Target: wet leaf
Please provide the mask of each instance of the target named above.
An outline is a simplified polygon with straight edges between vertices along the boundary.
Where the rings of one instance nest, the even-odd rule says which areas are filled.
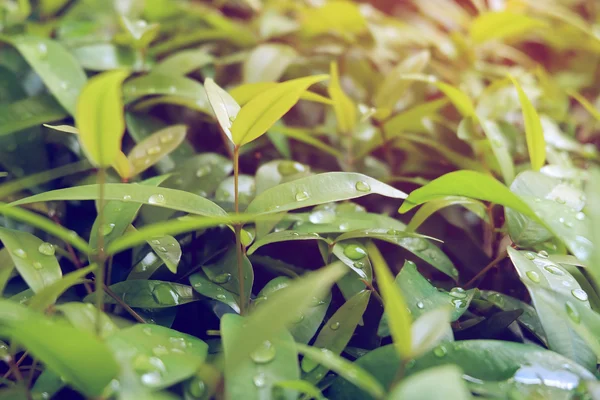
[[[45,94],[36,96],[13,102],[0,105],[0,136],[9,134],[20,131],[24,129],[59,120],[67,117],[67,113],[63,108],[52,96]]]
[[[187,132],[186,126],[182,125],[175,125],[163,129],[154,133],[135,145],[128,155],[128,159],[133,167],[128,176],[123,178],[130,178],[137,175],[151,167],[163,158],[175,150],[185,139]]]
[[[207,78],[204,83],[208,98],[212,109],[221,129],[233,144],[233,140],[231,130],[232,124],[240,110],[240,107],[234,99],[224,90],[214,82],[211,78]]]
[[[170,282],[153,280],[129,280],[114,284],[109,287],[113,292],[127,304],[132,307],[153,309],[160,308],[165,308],[177,306],[199,300],[194,295],[192,287],[185,285]],[[90,294],[83,300],[89,303],[95,301],[95,294]],[[112,297],[104,296],[105,303],[114,304],[118,304]]]
[[[282,77],[288,67],[297,59],[298,55],[295,49],[287,45],[276,43],[265,43],[255,47],[250,53],[243,65],[242,70],[243,82],[247,83],[268,82],[276,82]]]
[[[228,305],[235,311],[239,313],[240,311],[236,296],[218,284],[208,279],[205,274],[199,272],[190,276],[189,280],[194,290],[202,295],[221,302]]]
[[[447,397],[458,400],[467,400],[473,398],[462,378],[463,371],[455,366],[449,365],[447,366],[435,367],[411,376],[394,387],[389,395],[389,399],[399,400],[403,399],[426,400],[432,400]]]

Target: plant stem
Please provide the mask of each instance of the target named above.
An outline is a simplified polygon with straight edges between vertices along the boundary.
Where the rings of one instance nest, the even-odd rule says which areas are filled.
[[[244,282],[244,277],[242,253],[243,252],[241,238],[242,224],[236,224],[235,228],[237,267],[239,288],[240,310],[241,315],[245,315],[246,304]],[[239,151],[240,147],[236,145],[233,152],[234,176],[234,204],[235,214],[239,213]]]
[[[97,182],[99,186],[98,215],[97,249],[96,260],[98,267],[95,274],[95,286],[96,306],[99,311],[103,311],[104,305],[103,298],[104,292],[103,288],[104,284],[104,271],[106,256],[104,248],[104,239],[103,230],[104,218],[105,194],[106,168],[99,168],[97,175]],[[102,329],[101,322],[101,318],[97,318],[97,331],[99,335]]]
[[[147,321],[145,320],[137,313],[126,303],[124,302],[122,298],[121,298],[111,290],[108,286],[104,285],[104,291],[112,298],[121,306],[137,321],[141,323],[147,323]],[[97,319],[100,320],[100,318]]]
[[[374,296],[383,307],[385,305],[381,296],[370,282],[366,280],[362,279],[361,280],[365,285],[372,293]]]
[[[468,282],[464,285],[462,286],[466,289],[470,288],[477,280],[483,276],[491,269],[495,266],[507,256],[507,252],[504,250],[475,276]]]

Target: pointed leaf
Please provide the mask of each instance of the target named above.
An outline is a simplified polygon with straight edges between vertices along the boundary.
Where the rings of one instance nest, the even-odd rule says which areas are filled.
[[[495,39],[506,39],[520,37],[536,29],[547,25],[545,21],[536,19],[524,14],[519,14],[508,11],[500,12],[485,12],[473,19],[469,27],[469,33],[472,39],[477,43],[481,43]]]
[[[163,158],[175,150],[185,139],[187,132],[187,127],[183,125],[175,125],[163,129],[154,133],[135,145],[129,154],[128,159],[134,169],[124,178],[129,178],[137,175],[151,167]]]
[[[231,95],[224,90],[214,82],[211,78],[207,78],[204,83],[209,102],[219,125],[222,130],[233,144],[233,140],[231,131],[232,123],[236,118],[241,108]]]
[[[169,282],[154,280],[128,280],[110,286],[110,289],[127,304],[132,307],[153,309],[172,307],[199,300],[194,295],[193,290],[190,286]],[[117,304],[116,300],[104,295],[105,303],[113,304]],[[95,294],[90,294],[83,300],[86,302],[91,302],[95,301]]]
[[[357,108],[353,101],[346,95],[341,87],[337,63],[333,61],[330,65],[330,80],[328,88],[328,93],[332,100],[335,113],[338,125],[338,128],[341,133],[347,133],[349,134],[353,132],[357,122]]]

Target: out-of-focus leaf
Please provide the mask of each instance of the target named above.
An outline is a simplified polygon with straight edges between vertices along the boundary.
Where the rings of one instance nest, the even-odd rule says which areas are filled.
[[[67,290],[73,286],[82,282],[84,277],[96,269],[96,265],[93,264],[85,268],[79,269],[68,274],[52,284],[45,287],[38,291],[31,299],[28,304],[31,309],[38,311],[43,311],[55,303],[60,296]]]
[[[256,193],[259,194],[268,189],[283,183],[304,177],[310,175],[310,167],[295,161],[287,160],[275,160],[264,164],[259,167],[255,175]]]
[[[84,71],[74,57],[58,42],[50,39],[24,35],[20,36],[12,37],[9,42],[18,49],[21,54],[42,79],[49,90],[63,107],[72,115],[75,115],[78,98],[83,89],[87,79]]]
[[[301,78],[284,82],[279,84],[255,97],[242,107],[237,116],[233,124],[231,129],[233,141],[238,147],[254,140],[264,134],[267,130],[296,104],[302,94],[312,85],[328,78],[328,75],[318,75],[305,78]]]
[[[233,364],[227,361],[232,358],[238,360],[230,354],[231,348],[235,349],[237,345],[234,341],[245,335],[244,318],[233,314],[226,314],[221,321],[221,331],[223,339],[223,345],[225,356],[225,390],[229,398],[261,399],[270,397],[273,387],[277,382],[282,381],[299,379],[300,377],[294,340],[290,333],[283,329],[270,340],[263,342],[259,347],[240,363]],[[295,399],[298,395],[292,390],[284,390],[279,397],[283,399]]]
[[[121,85],[130,72],[119,70],[103,73],[92,78],[82,90],[77,102],[76,119],[77,128],[80,132],[79,137],[83,148],[92,163],[102,167],[107,167],[112,164],[121,148],[121,140],[124,134],[125,126],[123,111],[123,103],[121,95]]]
[[[220,285],[210,280],[202,273],[196,273],[191,275],[189,279],[191,284],[195,291],[196,291],[202,295],[221,302],[228,305],[235,311],[239,313],[240,309],[237,300],[236,296],[232,293],[226,290]]]
[[[140,67],[137,60],[135,50],[129,47],[119,46],[109,43],[95,43],[76,47],[70,50],[83,69],[94,71],[107,71],[124,68],[129,69],[135,69]]]
[[[419,209],[412,218],[406,229],[408,231],[416,231],[423,223],[426,219],[439,210],[449,206],[460,205],[466,208],[484,220],[487,220],[486,207],[482,202],[464,197],[449,196],[435,200],[433,200],[428,202],[421,207]]]
[[[214,82],[210,77],[205,80],[205,87],[210,104],[218,123],[222,130],[231,142],[233,143],[233,139],[231,131],[232,124],[235,120],[241,108],[233,98],[224,90]]]
[[[300,233],[292,231],[282,231],[278,232],[274,232],[265,236],[254,242],[248,250],[248,254],[250,255],[263,246],[273,243],[302,240],[321,240],[325,242],[325,243],[329,243],[329,240],[315,233]]]
[[[172,75],[186,75],[214,62],[214,60],[212,56],[204,51],[199,49],[193,49],[191,50],[187,50],[181,51],[169,56],[162,60],[153,68],[153,72],[161,74]]]
[[[538,171],[545,164],[546,154],[546,146],[544,136],[544,132],[541,125],[540,118],[535,108],[518,82],[514,77],[509,76],[517,90],[522,108],[525,127],[525,131],[529,155],[533,171]]]
[[[388,398],[392,400],[412,399],[417,400],[434,400],[442,398],[450,398],[458,400],[468,400],[473,398],[470,392],[462,379],[463,373],[457,366],[447,365],[448,366],[435,367],[411,376],[393,388]]]
[[[203,86],[195,80],[186,77],[174,75],[167,75],[159,73],[151,73],[149,74],[128,80],[123,86],[123,94],[125,104],[129,104],[146,96],[153,95],[169,95],[181,98],[189,99],[197,103],[198,107],[209,109],[207,96]]]
[[[317,7],[304,9],[301,18],[301,28],[300,33],[307,38],[312,38],[316,36],[332,33],[332,32],[348,40],[353,40],[355,36],[364,32],[367,28],[367,24],[365,19],[361,13],[357,4],[345,1],[334,0]]]
[[[152,309],[161,308],[165,308],[177,306],[199,300],[194,295],[192,287],[185,285],[170,282],[153,280],[128,280],[110,286],[110,289],[127,304],[132,307]],[[117,304],[116,300],[104,295],[105,303],[113,304]],[[95,294],[90,294],[83,301],[90,302],[95,301]]]
[[[100,318],[100,337],[107,337],[119,330],[117,326],[110,318],[107,314],[98,311],[98,310],[93,304],[76,302],[68,302],[70,303],[57,304],[54,308],[58,311],[76,328],[94,334],[98,333],[98,323],[97,319]]]
[[[295,49],[287,45],[275,43],[266,43],[257,46],[251,51],[243,65],[242,73],[243,75],[243,82],[247,83],[268,82],[276,82],[281,78],[290,64],[294,62],[298,55]]]
[[[488,120],[482,120],[481,125],[485,134],[489,141],[495,157],[498,162],[503,179],[506,184],[510,185],[515,177],[514,164],[509,150],[507,141],[501,131],[499,126],[496,122]]]
[[[42,94],[21,100],[0,105],[0,136],[6,135],[49,122],[60,120],[67,117],[67,113],[63,108],[52,96],[46,94]]]
[[[341,86],[337,62],[332,62],[330,66],[330,80],[328,88],[328,93],[333,102],[333,106],[340,132],[348,134],[353,134],[357,121],[357,108],[353,101],[346,95]]]
[[[351,199],[374,193],[393,198],[405,198],[406,194],[379,181],[361,174],[340,172],[332,172],[314,175],[288,182],[266,190],[259,195],[248,205],[247,212],[257,213],[280,212],[331,202]]]
[[[187,131],[186,125],[176,125],[162,129],[136,144],[129,154],[128,159],[134,169],[124,178],[129,178],[137,175],[149,168],[176,149],[185,139]]]
[[[40,313],[34,312],[25,307],[10,301],[1,301],[0,306],[0,319],[2,320],[1,335],[10,338],[21,345],[35,357],[45,364],[47,368],[62,377],[70,384],[86,395],[92,397],[100,396],[107,385],[118,373],[118,367],[108,347],[95,336],[87,332],[78,330],[64,323],[54,321]]]
[[[518,37],[547,25],[543,20],[537,19],[524,14],[519,14],[508,11],[500,12],[486,12],[479,15],[472,21],[469,27],[469,33],[473,42],[480,43],[495,39],[509,39]]]
[[[243,106],[259,94],[278,85],[278,82],[261,82],[257,83],[248,83],[240,85],[230,90],[229,93],[240,106]],[[325,97],[309,91],[305,91],[300,97],[300,99],[329,105],[333,104],[331,100]]]
[[[53,245],[39,239],[30,233],[17,231],[4,228],[0,228],[0,239],[9,252],[15,267],[21,276],[32,290],[36,293],[60,280],[62,276],[62,272],[55,255],[55,250]]]

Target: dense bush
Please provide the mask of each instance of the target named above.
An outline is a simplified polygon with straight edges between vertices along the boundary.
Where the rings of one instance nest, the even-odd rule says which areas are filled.
[[[357,2],[338,0],[1,0],[0,5],[0,202],[0,325],[1,399],[91,398],[98,399],[470,399],[600,399],[597,364],[600,353],[600,250],[600,176],[596,143],[599,124],[600,5],[597,0],[430,0]]]

